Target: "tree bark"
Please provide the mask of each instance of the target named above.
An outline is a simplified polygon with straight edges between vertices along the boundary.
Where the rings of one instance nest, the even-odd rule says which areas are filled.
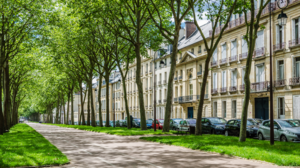
[[[3,82],[4,98],[4,111],[6,118],[6,124],[9,130],[12,126],[17,123],[14,123],[13,121],[14,115],[11,111],[11,97],[10,88],[9,71],[9,67],[8,60],[7,60],[4,65],[3,78],[4,84]]]
[[[88,89],[88,93],[87,97],[88,95],[87,106],[87,125],[90,126],[91,125],[90,120],[91,122],[90,110],[91,100],[91,96],[90,87],[91,87],[89,83],[89,81],[87,81],[87,87],[89,87],[85,89]]]
[[[72,84],[72,88],[70,96],[71,96],[71,125],[74,125],[74,111],[73,107],[74,103],[73,95],[74,91],[74,84]],[[77,114],[77,118],[79,114],[79,113],[78,111]]]
[[[90,88],[89,86],[90,90],[89,88],[90,92],[90,101],[91,103],[90,102],[91,108],[91,113],[92,123],[91,123],[93,127],[96,127],[95,114],[94,104],[93,95],[92,80],[92,75],[89,76],[91,77],[89,83],[90,81]]]
[[[56,111],[55,124],[58,124],[59,110],[59,98],[61,97],[58,96],[57,106]]]
[[[124,76],[123,71],[122,72],[121,67],[119,67],[122,79],[122,83],[124,96],[123,95],[125,104],[125,109],[127,117],[127,128],[130,129],[131,129],[131,124],[129,110],[127,96],[126,86],[125,82],[126,80],[126,76]]]
[[[81,106],[81,115],[80,113],[82,122],[80,121],[78,122],[81,122],[81,125],[86,125],[85,121],[84,110],[84,105],[83,94],[82,96],[83,92],[82,85],[82,81],[80,81],[79,84],[80,92]]]
[[[99,78],[99,83],[98,87],[99,85],[98,92],[98,98],[99,110],[98,108],[99,116],[99,126],[102,127],[103,127],[102,113],[101,109],[102,110],[101,98],[101,94],[102,82],[102,76],[100,73]]]
[[[70,98],[71,92],[68,92],[68,96],[67,107],[67,111],[66,122],[67,120],[66,125],[69,125],[69,108]]]
[[[106,73],[105,77],[106,85],[106,121],[105,126],[108,127],[109,127],[109,74]]]

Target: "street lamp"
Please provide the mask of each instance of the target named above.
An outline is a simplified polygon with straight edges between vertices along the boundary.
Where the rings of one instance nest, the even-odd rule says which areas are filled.
[[[284,12],[283,14],[283,8],[284,10],[288,5],[288,4],[287,0],[278,0],[277,3],[278,7],[281,9],[282,9],[281,13],[279,14],[277,20],[278,20],[278,24],[281,26],[284,26],[286,24],[287,20],[287,16]]]
[[[154,78],[154,89],[153,87],[154,93],[154,122],[153,120],[154,124],[154,131],[156,131],[156,80],[155,75],[156,67],[155,69],[156,62],[155,61],[155,57],[153,58],[154,66],[154,74],[153,72]],[[160,62],[160,65],[165,65],[164,61],[162,59]]]

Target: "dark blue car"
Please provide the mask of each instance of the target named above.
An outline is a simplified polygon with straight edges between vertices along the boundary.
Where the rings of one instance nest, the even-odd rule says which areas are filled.
[[[224,118],[214,117],[208,117],[206,118],[202,118],[202,131],[203,133],[214,134],[224,134],[225,130],[225,128],[226,120]]]
[[[148,129],[152,128],[152,124],[153,120],[149,119],[147,121],[146,119],[146,124]]]

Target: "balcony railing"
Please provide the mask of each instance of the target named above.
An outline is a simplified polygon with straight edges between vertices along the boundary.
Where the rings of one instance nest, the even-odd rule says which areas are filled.
[[[279,80],[275,80],[274,83],[274,87],[281,87],[286,86],[286,80],[285,79],[281,79]]]
[[[245,85],[243,84],[244,85],[240,85],[240,89],[238,90],[243,91],[245,90]]]
[[[299,45],[300,45],[300,38],[296,39],[289,40],[289,47],[293,47]]]
[[[229,59],[229,62],[233,62],[237,61],[237,55],[233,56],[232,55]]]
[[[260,47],[262,48],[257,48],[253,53],[253,58],[257,58],[261,57],[265,55],[265,52],[264,47]]]
[[[219,60],[220,65],[223,65],[227,63],[227,58],[222,58],[224,59]]]
[[[281,42],[283,43],[278,43],[280,44],[273,45],[273,49],[274,51],[283,50],[285,47],[285,42]]]
[[[237,90],[237,86],[230,86],[229,88],[229,92],[236,92]]]
[[[263,81],[265,82],[261,82],[251,83],[251,92],[263,92],[268,90],[269,85],[269,81]]]
[[[289,81],[289,85],[293,86],[298,85],[300,85],[300,77],[293,77],[295,78],[290,78]]]
[[[179,103],[184,103],[197,101],[197,96],[199,95],[191,95],[187,96],[183,96],[179,97]]]
[[[226,93],[227,91],[227,87],[224,87],[220,88],[220,93]]]
[[[182,80],[182,76],[179,76],[179,80]]]
[[[178,102],[178,98],[174,98],[174,102]]]
[[[202,75],[202,71],[198,71],[200,72],[197,72],[197,76],[201,76]]]
[[[245,53],[239,54],[239,60],[247,59],[248,53],[246,51]]]
[[[211,63],[211,67],[217,66],[217,61],[212,61]]]
[[[218,89],[217,88],[215,89],[211,89],[211,94],[217,94],[218,93]]]

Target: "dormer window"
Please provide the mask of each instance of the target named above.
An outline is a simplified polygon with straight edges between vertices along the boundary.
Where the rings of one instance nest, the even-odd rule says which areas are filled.
[[[194,53],[194,48],[192,48],[191,51],[191,53],[195,54]]]
[[[202,51],[201,46],[199,46],[198,49],[198,53],[201,53]]]

